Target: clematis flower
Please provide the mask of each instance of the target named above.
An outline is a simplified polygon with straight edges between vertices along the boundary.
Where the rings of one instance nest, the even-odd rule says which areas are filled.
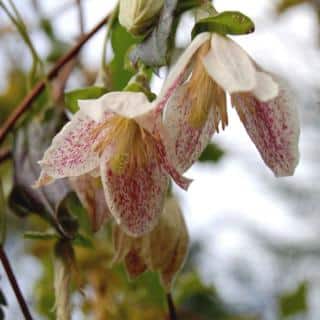
[[[277,77],[262,70],[239,45],[229,38],[218,34],[205,32],[200,34],[196,37],[177,62],[169,74],[161,93],[159,105],[165,104],[163,120],[166,129],[162,134],[164,139],[172,145],[167,149],[171,151],[170,157],[182,173],[195,162],[212,137],[213,133],[218,132],[220,128],[224,129],[228,124],[226,93],[231,96],[232,103],[245,127],[249,136],[256,146],[267,166],[273,171],[276,176],[284,176],[293,174],[299,158],[298,144],[299,136],[299,124],[296,105],[293,97],[285,83]]]
[[[167,191],[169,175],[185,190],[191,182],[179,174],[171,164],[167,156],[166,150],[156,131],[154,123],[156,122],[154,110],[154,105],[149,103],[145,95],[141,93],[125,92],[111,92],[95,100],[87,100],[79,101],[80,109],[56,136],[40,163],[42,171],[36,186],[41,186],[49,183],[56,179],[66,177],[78,177],[89,173],[101,176],[106,201],[111,213],[124,230],[129,234],[135,236],[143,234],[151,230],[155,225],[163,208],[165,195]]]
[[[181,211],[178,203],[175,198],[170,196],[166,200],[164,208],[161,217],[157,226],[148,234],[138,238],[133,238],[124,233],[119,226],[115,226],[113,230],[113,241],[115,250],[114,263],[120,262],[124,261],[127,272],[130,278],[135,278],[147,270],[159,272],[163,286],[168,291],[170,291],[174,278],[177,273],[182,267],[188,252],[189,238],[187,228]]]

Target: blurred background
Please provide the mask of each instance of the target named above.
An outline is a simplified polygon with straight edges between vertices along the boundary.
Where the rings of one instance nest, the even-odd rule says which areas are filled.
[[[279,74],[291,84],[298,101],[301,124],[300,150],[301,160],[294,177],[277,179],[263,163],[232,108],[229,108],[230,123],[224,132],[214,136],[212,147],[186,174],[195,180],[187,193],[174,188],[183,209],[192,240],[190,255],[185,268],[177,281],[174,296],[181,312],[191,312],[182,319],[261,319],[266,320],[299,319],[318,320],[320,316],[320,161],[319,127],[320,39],[319,24],[320,6],[317,0],[262,0],[258,1],[236,0],[215,0],[217,11],[239,10],[253,19],[256,25],[255,34],[235,38],[259,64],[269,71]],[[74,307],[74,319],[163,319],[163,301],[151,274],[127,285],[119,269],[106,273],[104,267],[111,252],[102,235],[97,234],[95,254],[90,259],[84,248],[79,248],[79,270],[84,270],[89,285],[84,289],[85,295],[76,292],[73,297]],[[19,218],[10,211],[7,216],[8,226],[6,248],[21,287],[37,319],[54,319],[52,292],[48,289],[51,285],[52,269],[48,252],[50,242],[23,239],[25,230],[42,227],[43,222],[38,217]],[[74,44],[79,34],[78,12],[74,0],[19,1],[15,2],[28,28],[37,51],[48,63],[53,62]],[[0,122],[4,121],[11,110],[20,102],[27,90],[25,79],[32,62],[29,52],[5,14],[0,9]],[[93,83],[100,65],[104,32],[101,31],[86,44],[80,54],[80,62],[67,83],[67,90]],[[114,7],[116,1],[82,0],[85,31],[89,30]],[[7,319],[23,319],[2,267],[0,267],[0,287],[9,305],[2,308]],[[182,48],[188,44],[193,22],[191,14],[185,14],[179,26],[176,42]],[[120,316],[112,307],[112,285],[126,292],[126,297],[119,305],[127,303],[129,309]],[[10,160],[0,165],[0,170],[6,196],[11,191],[12,164]],[[159,92],[166,73],[162,68],[152,82],[153,91]],[[48,19],[53,32],[51,37],[38,22],[43,18]],[[107,58],[112,61],[112,49],[109,45]],[[151,312],[138,313],[139,308],[145,311],[147,304]],[[87,261],[96,261],[94,269],[91,264]]]

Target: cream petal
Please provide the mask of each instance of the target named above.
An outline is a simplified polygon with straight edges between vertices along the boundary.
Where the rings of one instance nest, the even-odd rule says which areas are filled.
[[[214,111],[211,107],[205,123],[200,127],[193,127],[189,122],[191,107],[191,101],[184,98],[188,89],[187,85],[182,85],[174,94],[169,101],[165,109],[163,116],[163,123],[162,138],[166,147],[168,152],[168,156],[179,172],[185,172],[199,157],[209,142],[215,130],[214,125]]]
[[[271,75],[265,72],[261,72],[257,71],[256,76],[257,82],[255,87],[252,91],[253,94],[259,101],[264,102],[271,100],[278,96],[279,92],[279,88],[278,84],[274,81]]]
[[[175,84],[182,74],[184,74],[193,56],[196,52],[201,46],[203,44],[210,39],[211,34],[207,32],[199,34],[191,43],[188,47],[180,57],[176,63],[172,68],[169,73],[161,91],[160,96],[162,97],[166,95],[168,91],[171,91],[171,87],[175,87]]]
[[[147,97],[143,93],[139,92],[112,92],[104,95],[97,99],[87,100],[79,100],[78,102],[80,109],[88,116],[95,121],[100,122],[104,120],[111,112],[126,118],[133,119],[137,117],[140,117],[146,113],[150,112],[154,107],[154,105],[148,101]]]
[[[203,62],[206,69],[210,76],[225,90],[230,93],[252,91],[256,85],[256,70],[248,54],[235,42],[229,38],[213,33],[211,41],[211,49],[208,54],[204,57]]]
[[[99,155],[94,151],[93,146],[101,137],[96,133],[97,123],[81,112],[81,110],[74,115],[72,120],[66,124],[62,130],[55,136],[50,147],[46,151],[43,158],[39,163],[42,169],[41,177],[50,177],[54,179],[70,176],[78,176],[86,173],[94,169],[99,166]],[[48,183],[48,179],[42,179],[39,182],[40,186]]]
[[[104,188],[106,200],[112,214],[115,218],[117,222],[126,233],[132,236],[140,236],[150,231],[157,223],[164,205],[164,201],[168,186],[168,177],[158,162],[155,155],[150,155],[150,161],[142,166],[135,168],[135,170],[128,170],[124,169],[121,173],[113,171],[109,164],[110,154],[107,152],[103,154],[101,161],[101,176]]]
[[[278,81],[280,87],[279,96],[268,102],[261,102],[251,94],[234,94],[232,97],[232,102],[236,109],[251,139],[255,144],[267,166],[273,171],[276,176],[292,176],[299,161],[299,152],[298,148],[299,134],[300,130],[299,125],[298,113],[294,96],[289,90],[283,81]]]

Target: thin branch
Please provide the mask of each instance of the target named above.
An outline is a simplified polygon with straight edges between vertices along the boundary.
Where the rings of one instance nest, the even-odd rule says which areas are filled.
[[[82,0],[76,0],[76,2],[78,9],[78,15],[80,31],[80,34],[83,35],[85,31],[84,32],[85,28],[85,22],[83,8],[82,4]]]
[[[7,256],[2,246],[0,244],[0,259],[5,270],[13,290],[15,294],[23,314],[26,320],[31,320],[33,319],[29,310],[26,302],[23,296],[13,271]]]
[[[109,14],[108,16],[101,20],[90,32],[83,36],[75,46],[65,55],[61,58],[49,72],[46,78],[36,84],[30,92],[23,100],[19,106],[12,112],[0,130],[0,144],[3,142],[9,132],[13,127],[17,121],[21,116],[32,104],[38,96],[44,89],[46,85],[47,80],[50,80],[56,77],[61,69],[71,60],[76,56],[86,42],[98,31],[106,24],[110,16]]]
[[[166,296],[167,300],[167,302],[169,313],[169,319],[172,320],[178,320],[177,314],[174,303],[172,297],[172,296],[169,292]]]
[[[0,150],[0,163],[1,163],[11,158],[12,154],[12,152],[10,148],[4,148]]]

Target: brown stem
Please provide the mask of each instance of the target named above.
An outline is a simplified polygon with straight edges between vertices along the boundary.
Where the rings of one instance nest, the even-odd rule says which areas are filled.
[[[0,244],[0,259],[7,275],[10,282],[12,288],[15,294],[23,314],[26,320],[31,320],[33,319],[27,305],[17,281],[9,261],[7,256],[2,246]]]
[[[0,163],[1,163],[9,159],[12,155],[11,149],[9,148],[4,148],[0,150]]]
[[[167,299],[168,308],[169,312],[169,319],[172,320],[178,320],[178,319],[174,303],[172,297],[172,296],[169,292],[166,297]]]
[[[53,68],[49,72],[46,78],[36,84],[31,91],[23,100],[19,106],[12,112],[0,130],[0,144],[2,143],[11,129],[12,129],[16,122],[21,116],[31,105],[38,96],[44,89],[46,85],[46,81],[52,79],[57,76],[59,72],[64,66],[66,64],[76,56],[86,42],[98,31],[104,26],[109,19],[110,15],[101,20],[90,32],[83,36],[75,46],[55,64]]]

